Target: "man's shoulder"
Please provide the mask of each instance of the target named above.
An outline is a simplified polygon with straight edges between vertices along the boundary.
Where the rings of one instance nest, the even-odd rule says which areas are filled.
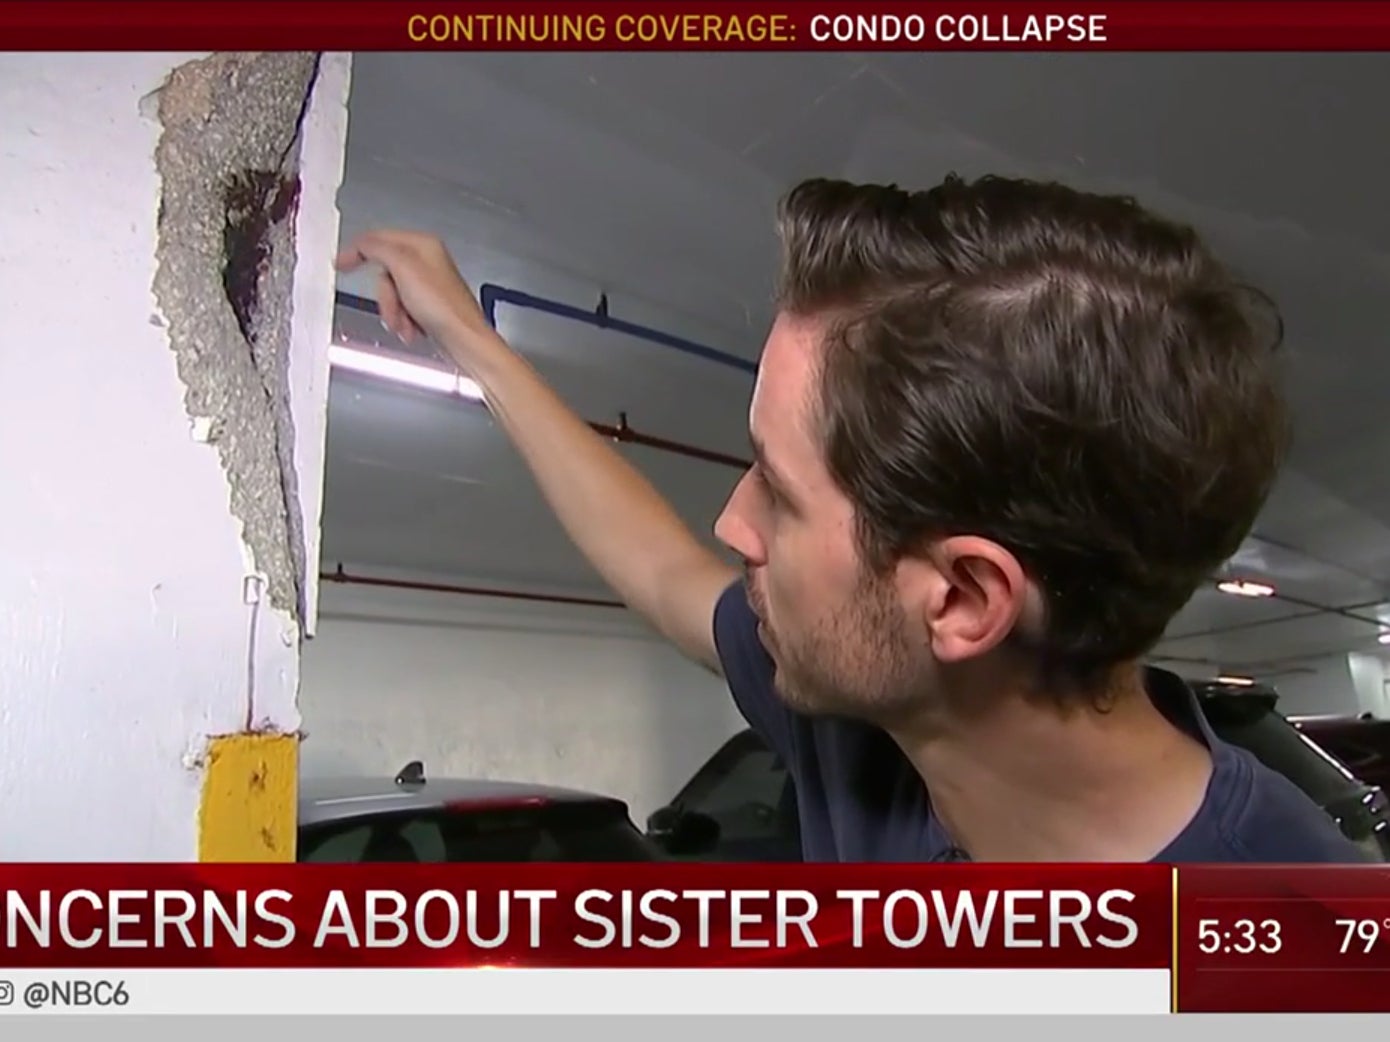
[[[1197,817],[1159,860],[1186,862],[1309,863],[1353,863],[1367,859],[1359,847],[1344,835],[1332,816],[1284,774],[1267,765],[1249,750],[1218,736],[1196,691],[1186,681],[1166,670],[1151,667],[1146,670],[1146,685],[1157,703],[1211,750],[1213,771],[1207,797]]]
[[[758,635],[758,621],[749,604],[745,587],[741,581],[735,581],[726,588],[716,603],[713,622],[714,641],[724,677],[736,706],[750,727],[789,765],[795,753],[794,735],[796,720],[775,692],[775,665]]]
[[[1230,789],[1219,802],[1211,834],[1225,849],[1226,856],[1218,860],[1258,863],[1354,863],[1366,861],[1369,856],[1345,835],[1329,813],[1282,774],[1264,764],[1248,751],[1227,744],[1218,754],[1226,762],[1218,773]]]
[[[758,620],[751,607],[743,581],[733,581],[726,587],[716,602],[713,620],[713,632],[716,649],[727,680],[737,696],[737,687],[770,685],[773,674],[773,664],[758,635]]]

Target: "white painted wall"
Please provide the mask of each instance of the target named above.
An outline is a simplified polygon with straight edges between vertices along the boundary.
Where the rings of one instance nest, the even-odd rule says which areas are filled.
[[[422,758],[430,775],[498,778],[566,785],[607,792],[629,801],[636,822],[667,800],[726,738],[744,725],[723,682],[686,661],[623,611],[543,605],[439,594],[328,585],[323,586],[319,634],[304,647],[301,705],[306,736],[300,751],[303,775],[366,774],[390,778],[408,761]]]
[[[1348,656],[1348,664],[1357,699],[1359,712],[1368,712],[1381,719],[1390,719],[1390,693],[1385,660],[1375,655],[1353,653]]]
[[[254,658],[250,657],[251,608],[243,602],[244,551],[215,447],[193,441],[180,384],[151,293],[159,185],[153,160],[159,127],[140,113],[140,103],[175,66],[200,54],[8,54],[0,63],[0,175],[7,199],[0,213],[0,280],[6,300],[6,334],[0,348],[0,470],[7,483],[0,520],[0,860],[161,860],[194,858],[200,777],[193,764],[206,736],[242,729],[253,669],[259,715],[287,730],[297,727],[298,648],[288,621],[261,611]],[[304,214],[332,205],[345,126],[341,111],[318,121],[314,134],[330,140],[312,153],[324,171],[305,170]],[[305,218],[313,240],[300,246],[310,261],[299,273],[331,290],[336,220]],[[324,408],[322,389],[298,370],[300,384],[315,399],[297,403],[308,441]],[[326,342],[325,323],[314,321],[295,338]]]
[[[1344,653],[1310,661],[1304,665],[1309,671],[1274,678],[1272,682],[1279,694],[1279,709],[1286,715],[1356,714],[1361,711],[1357,690],[1350,667],[1350,657]]]

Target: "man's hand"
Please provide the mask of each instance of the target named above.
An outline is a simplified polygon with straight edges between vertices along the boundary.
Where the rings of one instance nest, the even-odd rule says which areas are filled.
[[[479,304],[442,242],[437,237],[408,231],[376,230],[360,236],[338,255],[336,266],[340,272],[354,271],[370,261],[382,268],[377,287],[377,300],[381,317],[387,328],[407,343],[423,333],[454,354],[469,341],[490,331]],[[462,365],[468,360],[455,356],[455,361]]]

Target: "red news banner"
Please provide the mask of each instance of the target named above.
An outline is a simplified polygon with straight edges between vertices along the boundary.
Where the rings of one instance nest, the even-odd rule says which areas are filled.
[[[1178,1009],[1196,1012],[1333,1012],[1390,1011],[1390,866],[1298,868],[1242,867],[1182,868],[1179,873],[1177,984]]]
[[[1374,0],[1152,0],[917,2],[898,0],[635,0],[183,0],[0,0],[0,39],[5,49],[116,50],[240,49],[593,51],[1030,50],[1195,51],[1390,50],[1390,4]]]
[[[0,865],[0,969],[491,967],[697,967],[733,969],[762,967],[1173,970],[1173,1007],[1181,1011],[1390,1011],[1390,866],[1316,868],[1116,866],[562,864],[349,866],[127,865]]]
[[[1162,969],[1169,966],[1172,940],[1172,877],[1164,867],[817,866],[572,864],[327,866],[153,865],[55,865],[0,865],[0,968],[331,967],[885,967]]]

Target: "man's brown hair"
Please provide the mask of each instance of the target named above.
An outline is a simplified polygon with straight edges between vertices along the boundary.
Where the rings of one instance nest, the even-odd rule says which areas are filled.
[[[966,533],[990,538],[1012,552],[1045,594],[1043,630],[1014,636],[1052,679],[1091,687],[1118,664],[1147,654],[1197,587],[1236,551],[1268,496],[1286,448],[1287,420],[1271,344],[1251,305],[1256,298],[1218,263],[1191,228],[1154,216],[1131,199],[1082,193],[1060,185],[994,177],[969,182],[953,176],[935,188],[918,192],[820,179],[803,182],[783,199],[778,216],[783,255],[778,304],[784,311],[828,320],[815,412],[829,471],[854,504],[865,559],[878,571],[936,538]]]

